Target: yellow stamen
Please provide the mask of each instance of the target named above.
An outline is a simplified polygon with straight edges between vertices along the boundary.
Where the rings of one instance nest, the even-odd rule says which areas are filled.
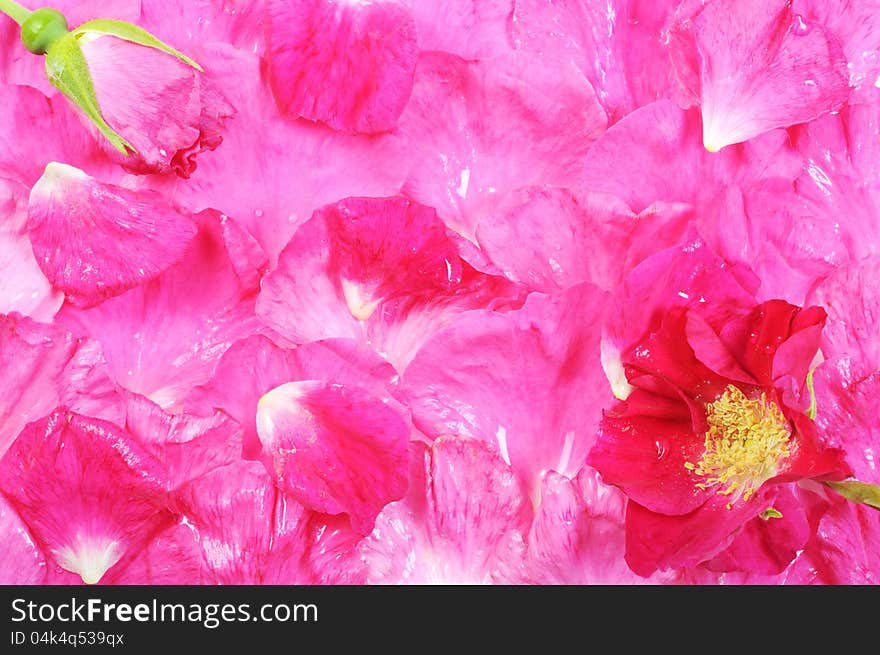
[[[696,487],[705,489],[718,485],[727,485],[717,493],[733,497],[727,508],[741,498],[748,500],[761,485],[777,473],[780,460],[790,456],[789,444],[790,430],[788,422],[777,404],[762,393],[760,398],[750,399],[737,387],[729,385],[721,396],[707,406],[707,422],[709,427],[705,435],[704,452],[698,463],[684,463],[687,469],[706,479]]]

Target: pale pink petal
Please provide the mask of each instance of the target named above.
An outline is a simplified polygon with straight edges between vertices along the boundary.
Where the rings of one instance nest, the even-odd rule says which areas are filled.
[[[662,45],[662,29],[678,0],[653,0],[645,3],[622,0],[515,0],[510,23],[511,38],[516,48],[535,53],[550,53],[573,60],[593,85],[612,122],[616,122],[635,108],[669,94],[673,84],[672,69]]]
[[[133,192],[118,186],[104,184],[73,167],[53,162],[48,165],[44,174],[32,189],[28,207],[28,234],[38,263],[48,279],[75,305],[88,307],[150,281],[182,258],[197,231],[197,225],[190,215],[177,210],[156,192]]]
[[[852,469],[854,477],[865,483],[880,484],[880,417],[877,412],[877,400],[880,396],[880,373],[873,371],[867,375],[862,373],[861,362],[856,363],[847,358],[837,358],[824,362],[815,372],[813,381],[816,401],[816,424],[821,438],[830,444],[843,449],[845,461]]]
[[[326,123],[336,129],[357,133],[377,133],[393,129],[410,96],[418,52],[415,23],[409,10],[394,0],[381,0],[374,2],[340,2],[324,0],[269,0],[267,15],[268,50],[266,57],[270,83],[279,106],[288,114]]]
[[[262,396],[277,387],[292,381],[319,379],[336,384],[360,386],[387,402],[392,402],[392,392],[396,383],[397,374],[391,366],[371,351],[344,340],[332,340],[310,343],[294,349],[281,348],[265,336],[255,336],[237,342],[223,355],[210,382],[193,390],[186,400],[187,409],[208,416],[215,410],[221,410],[235,419],[244,429],[243,456],[256,460],[261,449],[256,422],[258,402]]]
[[[126,169],[136,173],[173,173],[187,179],[196,168],[196,157],[203,150],[214,150],[221,143],[223,122],[235,112],[221,94],[192,67],[164,51],[140,45],[112,36],[88,32],[78,39],[82,51],[88,65],[101,113],[108,124],[134,148],[136,154],[131,156],[113,155]],[[113,149],[91,124],[86,123],[109,153]]]
[[[170,489],[174,489],[188,481],[238,461],[242,450],[242,431],[238,423],[219,410],[204,418],[185,414],[168,414],[147,398],[135,394],[125,393],[125,427],[165,468]]]
[[[126,412],[126,391],[115,382],[112,378],[100,343],[93,338],[80,339],[73,356],[67,363],[61,375],[58,387],[59,395],[59,404],[76,413],[106,420],[119,425],[124,425]]]
[[[354,530],[367,534],[372,528],[375,517],[386,504],[402,497],[407,487],[407,444],[411,429],[398,410],[358,387],[307,380],[283,384],[263,395],[258,404],[256,416],[257,432],[263,447],[263,460],[282,490],[307,507],[325,514],[347,514]]]
[[[217,580],[210,570],[205,560],[204,552],[198,541],[199,537],[191,525],[181,521],[153,535],[141,549],[129,551],[101,580],[101,584],[112,585],[197,585],[216,584]]]
[[[22,184],[29,189],[42,175],[47,164],[53,161],[60,161],[77,167],[106,181],[115,181],[121,176],[118,167],[105,154],[98,143],[80,123],[69,101],[60,95],[50,99],[31,87],[0,84],[0,106],[6,107],[6,111],[0,113],[0,177]],[[28,53],[32,59],[40,59]]]
[[[39,267],[33,252],[27,230],[26,190],[17,183],[0,178],[0,269],[5,273],[0,280],[0,313],[18,312],[40,321],[50,321],[60,307],[64,297],[62,293],[54,289]]]
[[[145,395],[165,409],[177,408],[192,388],[210,379],[217,361],[234,341],[257,332],[259,328],[253,310],[257,288],[242,281],[255,281],[255,275],[239,275],[230,255],[241,251],[236,244],[250,239],[231,220],[214,212],[204,212],[198,216],[199,233],[187,248],[181,261],[150,282],[89,309],[76,309],[67,305],[59,314],[59,320],[82,336],[91,336],[100,342],[113,380],[128,390]]]
[[[544,584],[643,584],[645,579],[635,575],[628,567],[623,559],[625,550],[624,518],[625,498],[621,492],[602,483],[596,473],[585,468],[575,481],[551,471],[545,476],[541,490],[541,502],[532,525],[529,540],[529,555],[535,583]]]
[[[154,182],[166,185],[182,205],[194,211],[210,208],[220,208],[247,229],[263,247],[273,263],[296,230],[320,206],[351,196],[382,197],[398,193],[405,178],[407,162],[405,143],[393,135],[373,137],[350,135],[304,121],[289,121],[281,116],[268,88],[261,83],[260,62],[255,55],[218,44],[206,49],[213,66],[207,73],[237,110],[236,119],[227,122],[224,147],[200,156],[199,167],[188,180],[168,179]]]
[[[538,496],[542,474],[549,470],[574,475],[582,468],[587,452],[593,443],[602,408],[610,405],[611,393],[600,372],[599,333],[606,302],[605,294],[585,283],[555,296],[532,293],[522,310],[503,314],[486,311],[467,312],[426,343],[405,373],[402,385],[411,405],[415,425],[431,438],[449,434],[469,436],[491,444],[516,471],[531,494]]]
[[[745,141],[770,130],[810,121],[837,109],[846,102],[850,93],[845,59],[840,44],[822,25],[811,22],[791,10],[791,0],[715,0],[704,5],[692,3],[693,11],[679,11],[676,17],[678,21],[671,29],[677,36],[671,43],[673,61],[681,67],[687,63],[679,78],[687,84],[699,83],[699,87],[686,89],[700,100],[703,122],[703,142],[708,150],[715,152],[729,145]],[[692,72],[699,69],[698,79]]]
[[[729,186],[714,208],[704,213],[706,237],[719,254],[729,261],[746,263],[760,279],[761,285],[755,296],[760,301],[780,298],[797,305],[806,305],[808,294],[815,284],[847,259],[852,241],[836,220],[809,210],[790,184],[779,182],[754,190],[746,198],[738,186]]]
[[[633,211],[639,212],[658,201],[688,202],[696,206],[698,218],[706,209],[712,209],[722,187],[735,182],[747,193],[766,184],[768,180],[792,181],[802,172],[803,160],[792,148],[788,135],[782,131],[772,132],[745,144],[735,146],[716,154],[708,153],[702,145],[700,116],[695,110],[684,111],[668,100],[661,100],[635,110],[609,129],[590,149],[579,184],[586,189],[614,194],[626,202]]]
[[[875,0],[795,0],[792,5],[794,11],[802,14],[805,24],[821,24],[840,41],[846,59],[850,85],[853,89],[853,95],[850,101],[869,101],[873,88],[877,88],[880,77],[880,4]]]
[[[6,585],[43,584],[47,574],[47,565],[45,556],[36,544],[27,527],[10,503],[0,494],[0,534],[4,535],[0,541],[0,584]]]
[[[658,203],[636,215],[622,200],[608,194],[590,193],[577,194],[567,189],[552,187],[529,187],[516,190],[488,217],[479,223],[476,239],[489,258],[511,280],[543,292],[561,290],[582,282],[590,282],[607,290],[615,289],[627,271],[647,255],[664,245],[673,245],[682,237],[691,216],[690,206],[678,203]]]
[[[264,279],[256,310],[264,322],[284,337],[298,343],[330,338],[349,338],[371,347],[402,371],[424,341],[462,311],[505,303],[505,299],[514,300],[519,293],[502,278],[480,274],[463,261],[456,245],[434,210],[397,196],[393,198],[349,198],[321,209],[301,227],[281,255],[278,267]]]
[[[141,6],[139,25],[167,43],[172,43],[204,66],[210,66],[210,60],[202,56],[202,48],[207,44],[218,42],[228,43],[242,50],[262,54],[265,48],[265,29],[264,24],[265,0],[201,0],[194,2],[190,0],[138,0]],[[167,20],[171,14],[176,20]]]
[[[221,584],[293,584],[307,581],[299,562],[308,544],[300,533],[307,518],[302,508],[286,503],[287,516],[283,518],[278,514],[285,504],[262,465],[257,462],[240,462],[214,470],[184,486],[175,496],[177,508],[185,515],[197,534],[209,569]]]
[[[813,536],[789,576],[789,581],[793,584],[861,585],[876,585],[880,579],[880,513],[873,508],[838,500],[823,516]]]
[[[510,47],[507,28],[511,13],[511,0],[434,0],[428,3],[421,0],[404,0],[411,10],[416,24],[419,46],[422,51],[442,51],[457,55],[465,59],[477,60],[508,51]]]
[[[86,583],[95,584],[130,549],[137,549],[158,528],[167,522],[170,516],[166,509],[166,484],[161,466],[142,449],[131,435],[111,423],[60,411],[28,425],[0,462],[0,489],[23,520],[40,546],[63,568],[79,575]]]
[[[398,126],[411,151],[410,169],[402,193],[436,210],[449,227],[472,241],[477,224],[509,192],[521,186],[538,185],[572,186],[579,182],[581,161],[590,145],[605,129],[606,117],[589,82],[571,62],[517,51],[491,59],[469,62],[449,54],[433,52],[421,54],[412,98]]]
[[[872,256],[859,261],[850,263],[839,268],[821,283],[810,297],[810,302],[826,309],[829,318],[822,334],[822,349],[825,357],[850,357],[865,372],[877,371],[880,366],[880,342],[877,338],[878,304],[880,300],[880,256]]]
[[[369,580],[374,583],[445,584],[474,584],[523,582],[527,573],[524,569],[525,537],[532,514],[528,499],[515,474],[496,452],[481,442],[465,438],[444,437],[436,440],[432,446],[414,445],[414,453],[424,473],[413,477],[413,485],[406,501],[388,506],[378,518],[375,530],[359,547],[369,567]]]
[[[0,456],[2,456],[25,425],[50,413],[59,402],[59,380],[63,370],[74,354],[76,343],[72,335],[58,326],[40,324],[16,314],[0,315],[0,372],[3,382],[0,386]]]

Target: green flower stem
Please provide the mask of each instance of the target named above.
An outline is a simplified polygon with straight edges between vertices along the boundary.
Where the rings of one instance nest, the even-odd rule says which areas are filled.
[[[0,12],[2,12],[8,16],[18,24],[21,25],[30,14],[30,10],[24,7],[13,0],[0,0]]]

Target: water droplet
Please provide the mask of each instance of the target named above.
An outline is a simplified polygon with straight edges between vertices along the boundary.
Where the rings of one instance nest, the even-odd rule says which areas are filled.
[[[263,217],[264,213],[262,209],[257,209],[253,211],[255,218],[259,218]]]
[[[655,446],[657,454],[657,460],[662,459],[665,455],[667,451],[666,443],[659,440],[655,440]]]
[[[804,36],[810,33],[813,29],[813,25],[807,21],[801,14],[794,14],[792,32],[797,36]]]

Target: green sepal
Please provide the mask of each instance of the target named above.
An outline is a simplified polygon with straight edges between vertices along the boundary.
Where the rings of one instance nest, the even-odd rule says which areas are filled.
[[[81,35],[91,33],[111,35],[130,42],[159,50],[174,56],[183,62],[203,73],[202,67],[196,62],[184,54],[158,39],[148,32],[133,24],[123,21],[108,19],[95,19],[81,25],[71,32],[75,35]]]
[[[135,152],[135,148],[109,126],[102,116],[88,65],[74,33],[71,32],[58,39],[51,47],[46,54],[45,70],[49,81],[82,110],[118,151],[125,155]]]
[[[783,514],[778,510],[772,507],[768,507],[759,517],[764,520],[777,519],[783,518]]]
[[[880,510],[880,485],[876,485],[862,482],[855,480],[848,480],[839,482],[831,481],[826,481],[825,484],[835,490],[837,493],[851,501],[867,505]]]

